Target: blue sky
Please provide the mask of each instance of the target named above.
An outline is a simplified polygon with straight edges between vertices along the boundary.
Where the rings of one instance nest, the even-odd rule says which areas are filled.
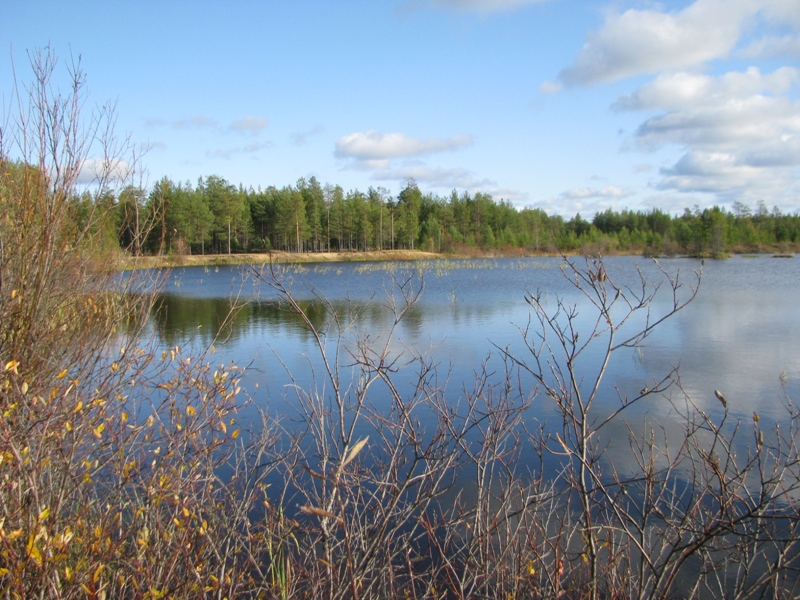
[[[0,91],[6,112],[10,101],[12,59],[20,82],[28,78],[27,51],[49,45],[65,63],[80,54],[93,104],[116,101],[116,132],[134,140],[148,185],[163,177],[195,183],[198,177],[218,174],[237,186],[254,187],[293,185],[300,176],[363,191],[381,185],[395,195],[412,176],[423,190],[446,196],[451,190],[487,193],[521,207],[540,207],[551,213],[590,216],[605,208],[681,212],[685,207],[764,202],[787,213],[800,210],[800,2],[796,0],[698,0],[681,2],[542,0],[296,0],[291,2],[67,1],[4,1],[0,31]]]

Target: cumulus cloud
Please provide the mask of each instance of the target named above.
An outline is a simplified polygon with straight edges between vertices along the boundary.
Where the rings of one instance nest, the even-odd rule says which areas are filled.
[[[384,134],[371,130],[366,132],[357,132],[339,138],[336,142],[336,155],[341,158],[348,158],[368,160],[418,156],[432,153],[456,150],[472,144],[472,137],[468,135],[458,135],[445,139],[423,139],[410,137],[400,133],[392,133]]]
[[[796,0],[693,0],[678,11],[650,2],[648,8],[609,12],[600,28],[587,34],[584,45],[554,81],[544,81],[539,88],[540,94],[555,94],[569,88],[597,85],[632,77],[653,76],[649,81],[613,102],[612,112],[648,112],[622,148],[648,152],[677,149],[677,155],[654,174],[650,187],[672,193],[658,198],[684,197],[688,194],[709,194],[715,202],[759,199],[800,208],[800,70],[795,59],[800,56],[800,3]],[[550,199],[555,208],[596,209],[612,197],[591,188],[575,188]],[[753,65],[738,71],[729,66],[735,60],[764,58],[788,60],[784,65],[768,72]]]
[[[800,82],[800,70],[793,67],[781,67],[771,73],[763,74],[757,67],[751,67],[743,72],[729,72],[717,77],[697,73],[683,72],[663,74],[651,82],[645,84],[633,93],[621,96],[611,107],[616,110],[646,110],[651,109],[684,110],[700,106],[717,107],[722,103],[741,102],[766,94],[775,95],[785,94]]]
[[[716,201],[760,197],[797,204],[800,174],[800,103],[797,99],[800,77],[795,61],[766,73],[755,66],[724,72],[725,60],[748,58],[800,56],[800,3],[795,0],[696,0],[676,12],[657,7],[609,13],[601,27],[589,34],[573,62],[560,72],[556,81],[541,84],[540,93],[555,93],[564,88],[602,84],[635,76],[654,75],[650,81],[619,97],[611,107],[613,111],[638,111],[648,113],[625,146],[648,152],[670,147],[678,148],[679,156],[661,169],[651,184],[655,189],[689,193],[706,193],[716,197]],[[559,196],[558,200],[580,202],[587,189],[577,188]]]
[[[686,193],[706,193],[714,195],[718,201],[729,202],[739,201],[752,204],[758,201],[765,201],[769,204],[776,204],[780,202],[791,209],[797,209],[797,198],[800,188],[797,182],[797,170],[787,167],[767,169],[743,162],[734,154],[697,151],[692,150],[683,155],[673,166],[661,170],[661,179],[657,182],[656,189]]]
[[[754,0],[698,0],[677,13],[668,13],[655,10],[630,9],[620,14],[610,14],[601,28],[590,33],[572,65],[561,71],[558,80],[566,86],[592,85],[609,82],[636,75],[656,73],[663,70],[676,70],[704,63],[728,55],[739,40],[745,25],[759,9],[759,3]]]
[[[230,129],[236,132],[244,134],[257,135],[267,126],[268,122],[266,118],[254,116],[249,116],[231,123]]]
[[[795,0],[696,0],[680,11],[668,12],[657,9],[630,9],[620,13],[610,12],[600,28],[589,33],[583,46],[571,64],[559,73],[557,83],[544,82],[540,90],[544,93],[558,92],[558,86],[571,87],[600,84],[634,76],[702,67],[713,61],[733,56],[753,57],[800,56],[800,3]]]
[[[744,71],[732,71],[716,77],[704,74],[680,72],[662,75],[630,94],[620,97],[612,108],[616,110],[657,111],[655,115],[646,119],[634,133],[635,145],[646,152],[673,145],[682,149],[682,155],[673,165],[660,170],[661,179],[654,184],[660,189],[712,193],[721,198],[733,199],[761,195],[784,200],[797,193],[797,176],[800,169],[800,101],[793,99],[792,92],[800,86],[800,69],[783,66],[768,74],[752,67]]]
[[[797,163],[780,165],[771,159],[767,169],[753,160],[744,160],[739,156],[730,153],[689,150],[674,165],[660,170],[661,177],[655,186],[661,190],[673,190],[681,192],[702,192],[712,194],[719,200],[729,202],[737,201],[750,202],[764,200],[771,204],[781,203],[794,209],[798,208],[798,195],[800,191]]]

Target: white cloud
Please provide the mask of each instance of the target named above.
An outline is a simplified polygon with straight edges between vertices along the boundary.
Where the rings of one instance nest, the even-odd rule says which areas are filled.
[[[394,133],[384,134],[370,129],[370,131],[353,133],[339,138],[336,142],[336,155],[341,158],[349,158],[365,160],[383,159],[418,156],[438,152],[456,150],[472,144],[472,136],[466,135],[458,135],[445,139],[422,139],[410,137],[400,133]]]
[[[649,113],[622,147],[649,151],[678,149],[677,157],[660,169],[650,185],[656,189],[687,193],[711,194],[712,201],[758,199],[797,207],[800,188],[800,71],[795,60],[768,73],[753,65],[740,70],[724,69],[733,60],[800,56],[800,0],[692,0],[685,8],[670,11],[652,2],[649,8],[609,13],[600,29],[590,32],[572,64],[561,71],[556,82],[543,82],[540,93],[557,93],[562,88],[608,83],[633,76],[654,75],[652,79],[634,91],[620,96],[612,106],[613,111],[641,111]],[[577,188],[552,199],[582,209],[601,199],[589,188]]]
[[[410,178],[427,187],[447,191],[458,189],[472,193],[481,192],[490,194],[494,197],[518,201],[526,200],[527,196],[521,192],[498,187],[494,181],[477,177],[472,171],[457,167],[447,168],[427,165],[419,158],[430,154],[460,150],[472,144],[474,139],[469,135],[455,135],[445,139],[432,138],[428,139],[415,138],[399,133],[384,134],[376,131],[352,133],[337,140],[335,154],[338,158],[348,160],[344,168],[362,171],[371,171],[373,180],[402,182]]]
[[[107,183],[117,183],[125,181],[130,178],[133,172],[133,168],[127,161],[116,159],[117,160],[99,159],[87,159],[82,162],[76,182],[83,185],[88,185],[100,182]]]
[[[613,81],[627,77],[695,66],[728,55],[739,40],[745,25],[759,9],[759,3],[754,0],[698,0],[678,13],[667,13],[656,10],[643,10],[631,9],[619,14],[610,14],[600,29],[589,34],[573,65],[561,71],[559,81],[567,86],[591,85]]]
[[[703,105],[669,112],[650,118],[640,125],[635,134],[638,145],[645,149],[654,149],[669,144],[678,144],[686,147],[722,150],[741,155],[766,148],[793,150],[793,144],[800,132],[800,103],[786,98],[773,98],[760,95],[755,95],[747,99],[731,99],[715,107]]]
[[[254,116],[248,116],[231,124],[230,128],[237,133],[256,135],[262,131],[267,126],[268,122],[266,118]]]
[[[717,77],[694,73],[663,74],[633,93],[622,97],[613,105],[616,110],[636,110],[659,111],[639,125],[634,137],[636,145],[643,150],[653,150],[673,145],[681,149],[682,155],[673,165],[662,169],[654,185],[659,189],[716,194],[719,199],[739,199],[766,198],[771,202],[796,203],[800,170],[800,101],[792,99],[792,93],[800,84],[800,69],[783,66],[768,74],[752,67],[742,72],[729,72]]]
[[[774,95],[787,93],[800,82],[800,70],[792,67],[782,67],[771,73],[763,75],[757,67],[750,67],[744,72],[728,72],[718,78],[703,74],[682,72],[663,74],[639,88],[636,92],[621,96],[612,107],[617,110],[643,110],[654,109],[677,110],[706,106],[710,108],[719,107],[720,103],[735,101],[746,101],[752,97],[768,93]]]
[[[786,35],[782,36],[766,36],[753,42],[738,53],[741,56],[745,58],[772,58],[784,56],[795,57],[800,57],[800,38],[796,35]]]
[[[601,188],[580,187],[571,189],[561,194],[561,198],[569,200],[596,198],[610,198],[615,199],[622,198],[632,195],[631,191],[623,187],[612,185],[608,185]]]
[[[785,23],[800,28],[800,4],[795,0],[763,0],[760,8],[765,18],[770,21],[777,23]]]
[[[734,154],[718,152],[690,151],[681,157],[674,166],[661,170],[662,179],[657,184],[657,189],[687,192],[701,192],[710,193],[723,200],[738,200],[747,202],[762,199],[774,200],[776,196],[793,188],[796,196],[798,189],[797,184],[791,180],[789,173],[778,174],[775,169],[769,171],[757,166],[745,164]]]
[[[683,192],[695,192],[712,194],[715,202],[730,202],[739,201],[751,204],[762,200],[771,205],[780,205],[790,212],[800,209],[800,184],[798,178],[800,171],[797,166],[799,161],[795,160],[794,165],[777,165],[771,156],[768,167],[761,166],[751,156],[749,161],[730,153],[689,150],[671,167],[662,169],[660,173],[661,177],[656,184],[657,189]]]

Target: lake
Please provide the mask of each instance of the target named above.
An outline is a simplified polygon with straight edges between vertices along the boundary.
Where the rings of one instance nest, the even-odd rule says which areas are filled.
[[[785,417],[785,398],[796,400],[800,391],[800,313],[795,306],[800,286],[800,260],[765,257],[737,257],[725,260],[659,259],[659,264],[670,276],[680,275],[685,293],[702,267],[702,283],[693,302],[654,331],[637,350],[620,350],[611,360],[595,410],[601,416],[618,404],[620,395],[633,396],[677,367],[680,374],[680,390],[674,386],[665,397],[651,396],[626,415],[668,422],[685,394],[708,415],[721,415],[722,408],[713,391],[719,388],[727,397],[730,417],[749,423],[755,410],[765,427]],[[525,300],[526,293],[540,292],[546,307],[554,310],[557,297],[577,310],[578,332],[586,338],[598,313],[562,273],[563,259],[546,257],[380,263],[341,263],[284,267],[283,278],[316,326],[322,327],[332,311],[353,316],[352,326],[344,335],[344,348],[366,333],[379,342],[393,321],[385,305],[394,281],[406,281],[415,289],[425,284],[420,300],[404,316],[390,350],[403,360],[421,352],[433,358],[454,402],[473,382],[483,363],[499,374],[503,371],[502,348],[523,360],[530,359],[521,332],[529,323],[532,308]],[[224,266],[173,269],[161,294],[160,309],[153,314],[152,328],[162,346],[214,344],[213,361],[247,367],[242,385],[258,405],[279,416],[293,416],[295,399],[288,374],[297,385],[310,388],[320,377],[319,353],[310,334],[298,318],[277,304],[275,291],[253,279],[250,267]],[[609,277],[621,285],[637,285],[639,270],[652,285],[664,278],[654,260],[640,257],[613,257],[605,260]],[[588,382],[605,350],[600,343],[589,347],[578,363],[578,370],[584,369]],[[536,397],[528,413],[530,421],[553,423],[552,402]],[[652,306],[654,316],[668,309],[671,298],[662,288]],[[412,392],[413,373],[397,373],[401,389]],[[520,380],[532,393],[535,382],[523,376]],[[228,318],[232,306],[239,308]]]
[[[607,336],[596,337],[574,360],[575,384],[586,398],[600,370],[605,374],[586,419],[588,433],[582,439],[575,421],[567,421],[525,366],[533,367],[542,329],[529,295],[566,329],[561,340],[550,331],[544,339],[554,352],[541,366],[545,385],[567,371],[564,336],[581,346],[606,319],[572,282],[574,274],[559,257],[282,266],[277,280],[291,292],[304,319],[288,309],[280,294],[249,267],[197,267],[171,270],[147,325],[152,340],[164,349],[180,345],[214,365],[234,363],[245,368],[241,383],[252,402],[239,410],[240,443],[261,426],[259,409],[281,422],[265,439],[277,458],[261,465],[277,465],[262,480],[282,512],[314,529],[322,521],[346,523],[327,511],[337,494],[345,494],[340,510],[354,511],[347,527],[370,526],[386,508],[394,539],[410,539],[421,557],[448,535],[456,554],[477,538],[478,528],[501,523],[511,529],[486,529],[498,550],[542,542],[537,572],[554,572],[558,552],[570,554],[573,568],[586,560],[585,524],[595,519],[591,535],[622,552],[602,555],[644,586],[665,586],[659,575],[673,568],[681,572],[669,593],[686,594],[701,578],[709,596],[724,596],[713,585],[732,586],[737,577],[754,582],[766,563],[780,554],[789,566],[796,560],[796,442],[799,422],[786,407],[800,397],[800,313],[795,306],[800,288],[800,262],[796,258],[742,257],[713,261],[614,257],[604,260],[606,272],[590,271],[611,296],[634,301],[637,295],[655,293],[648,311],[638,311],[620,331],[619,340],[666,315],[673,306],[671,279],[678,282],[678,302],[689,299],[702,271],[697,297],[634,347],[618,348],[605,366]],[[367,346],[392,365],[391,386],[378,381],[358,405],[353,395],[366,378],[351,363]],[[347,411],[339,415],[310,324],[317,330],[328,358],[339,366]],[[724,511],[740,528],[735,532],[724,526],[684,565],[683,543],[715,527]],[[739,550],[715,550],[715,543],[749,545],[752,531],[761,539],[743,572]],[[645,551],[654,563],[630,575],[642,547],[635,532],[646,533]],[[390,336],[395,319],[390,305],[403,309],[403,297],[416,298]],[[441,514],[442,526],[429,536],[420,524]],[[402,511],[430,489],[432,504]],[[616,323],[627,312],[618,303],[608,316]],[[797,578],[791,573],[775,585],[791,589]],[[667,375],[673,384],[661,392],[651,393]],[[347,483],[327,486],[347,470]],[[393,505],[390,495],[411,481]],[[580,440],[587,440],[587,459],[581,458]],[[468,397],[478,398],[467,418]],[[354,450],[367,449],[351,463]],[[351,409],[366,406],[356,419]],[[726,397],[727,412],[715,391]]]

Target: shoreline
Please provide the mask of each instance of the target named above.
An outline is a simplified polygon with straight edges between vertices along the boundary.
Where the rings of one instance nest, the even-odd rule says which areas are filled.
[[[493,252],[441,253],[413,250],[380,250],[382,251],[291,253],[287,252],[224,254],[144,256],[121,256],[116,261],[118,270],[130,270],[192,266],[208,266],[279,263],[286,264],[301,264],[390,261],[410,261],[454,259],[505,258],[519,257],[556,256],[554,253]],[[795,258],[794,252],[778,252],[766,250],[761,252],[726,253],[715,256],[695,256],[694,258],[704,258],[723,259],[737,255],[750,256],[771,256],[777,258]],[[604,256],[629,255],[632,253],[614,253]],[[665,255],[653,254],[659,258],[669,258]],[[675,257],[692,257],[689,255],[676,255]],[[573,256],[579,255],[572,252],[566,254]]]

